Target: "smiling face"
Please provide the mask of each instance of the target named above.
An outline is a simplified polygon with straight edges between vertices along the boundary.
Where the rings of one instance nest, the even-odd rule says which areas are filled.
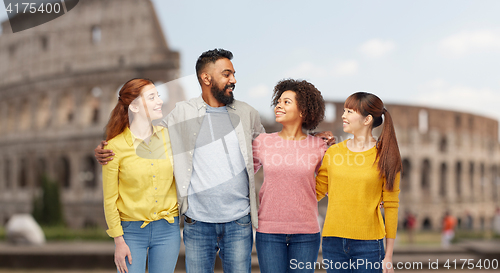
[[[234,99],[233,93],[235,86],[236,82],[235,75],[235,71],[231,61],[226,58],[221,58],[211,65],[210,69],[211,85],[211,93],[219,102],[227,105],[232,103]]]
[[[369,125],[369,120],[365,117],[356,111],[352,109],[348,108],[344,108],[344,112],[342,116],[343,124],[343,128],[344,132],[349,133],[355,135],[367,126]]]
[[[132,103],[130,108],[134,113],[134,114],[139,116],[143,119],[148,119],[148,115],[150,121],[154,120],[159,119],[163,117],[162,112],[162,108],[163,102],[160,98],[157,90],[154,85],[150,84],[151,85],[144,86],[141,91],[141,95],[135,99]]]
[[[288,90],[288,91],[283,92],[279,99],[276,105],[274,110],[276,119],[276,121],[284,125],[290,123],[298,123],[302,124],[303,119],[301,116],[301,112],[299,109],[296,98],[296,93],[293,91]]]

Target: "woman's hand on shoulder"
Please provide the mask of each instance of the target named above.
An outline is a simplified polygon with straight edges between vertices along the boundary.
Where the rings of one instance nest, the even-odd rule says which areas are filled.
[[[95,149],[94,151],[96,160],[102,165],[106,165],[108,161],[114,160],[113,159],[111,156],[115,155],[112,150],[106,150],[105,151],[104,146],[108,144],[107,142],[103,140]]]
[[[331,131],[324,131],[322,132],[317,132],[310,134],[312,135],[320,138],[323,139],[327,146],[330,146],[336,143],[336,140]]]

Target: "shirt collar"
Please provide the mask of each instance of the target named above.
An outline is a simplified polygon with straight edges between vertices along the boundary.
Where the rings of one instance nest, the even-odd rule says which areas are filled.
[[[144,140],[141,139],[136,137],[131,131],[129,127],[126,127],[125,131],[124,132],[126,141],[129,146],[133,146],[136,141],[140,142]],[[159,131],[157,127],[158,126],[152,126],[153,131],[152,138],[153,136],[159,139],[159,134],[158,136]]]
[[[198,110],[199,110],[203,107],[205,107],[206,109],[207,103],[203,100],[202,96],[199,96],[196,100],[196,105]],[[234,107],[234,103],[227,105],[226,106],[227,109],[228,107],[232,109],[232,110],[236,110],[235,105]]]

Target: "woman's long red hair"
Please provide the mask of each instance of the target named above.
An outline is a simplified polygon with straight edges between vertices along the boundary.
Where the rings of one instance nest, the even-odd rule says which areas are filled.
[[[123,85],[119,92],[119,96],[118,103],[112,111],[107,125],[106,126],[106,142],[124,131],[129,125],[129,117],[128,110],[129,106],[136,98],[140,96],[142,90],[145,86],[154,84],[150,79],[144,79],[137,78],[130,80]]]
[[[402,162],[391,115],[384,106],[382,100],[376,96],[376,95],[364,92],[357,92],[347,98],[344,104],[344,108],[352,109],[359,113],[365,117],[369,115],[373,116],[373,120],[372,128],[375,128],[384,123],[382,131],[377,143],[377,150],[378,168],[380,173],[380,177],[384,177],[386,181],[386,188],[392,190],[394,185],[394,181],[398,172],[401,172],[402,168]],[[384,119],[381,118],[383,114]]]

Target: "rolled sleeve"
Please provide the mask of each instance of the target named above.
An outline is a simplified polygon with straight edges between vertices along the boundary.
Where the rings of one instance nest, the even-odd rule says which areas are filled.
[[[115,151],[115,155],[114,159],[108,162],[108,164],[102,166],[103,188],[103,198],[105,217],[108,227],[107,234],[111,237],[117,237],[123,235],[123,231],[121,225],[121,220],[117,206],[117,201],[119,196],[118,189],[118,174],[119,158],[116,157],[119,153],[113,145],[107,145],[106,149],[111,149]]]

